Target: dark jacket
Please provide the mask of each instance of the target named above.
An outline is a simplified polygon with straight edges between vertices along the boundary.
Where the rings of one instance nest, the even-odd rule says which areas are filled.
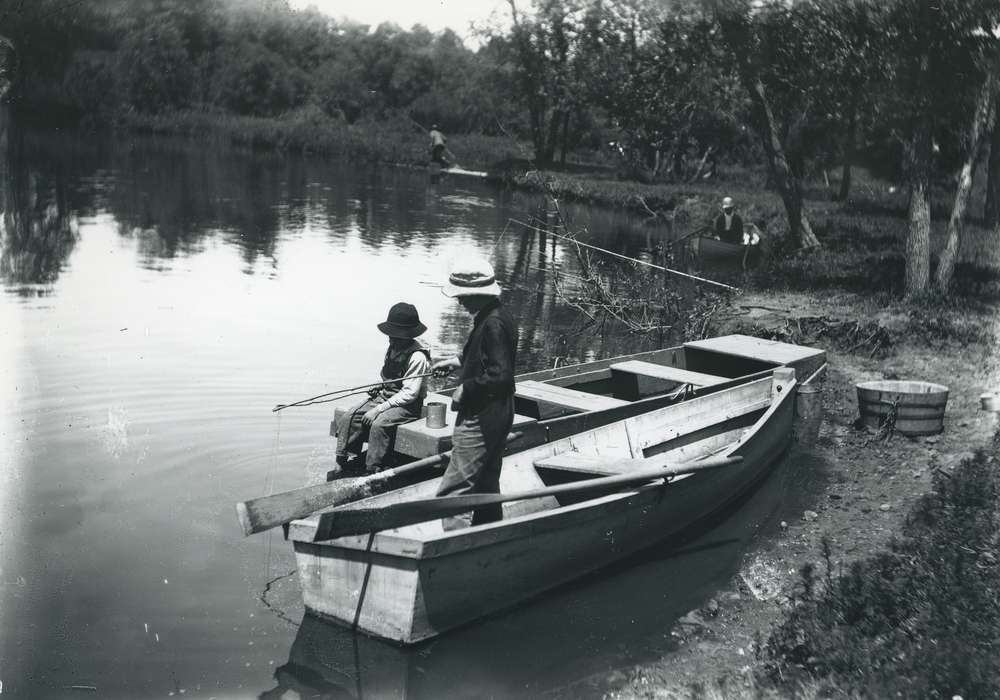
[[[478,413],[492,401],[503,401],[513,395],[515,388],[514,373],[518,331],[516,323],[503,305],[497,300],[481,310],[476,315],[473,329],[459,357],[462,363],[461,380],[463,391],[461,410],[471,413]]]
[[[739,215],[734,213],[732,217],[730,229],[727,231],[725,227],[725,218],[724,214],[720,214],[715,221],[715,234],[723,241],[742,245],[744,232],[742,219]]]

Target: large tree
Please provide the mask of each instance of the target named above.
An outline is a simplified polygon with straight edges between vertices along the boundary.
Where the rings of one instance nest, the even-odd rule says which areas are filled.
[[[803,26],[795,21],[794,10],[781,3],[763,8],[754,9],[748,0],[708,0],[725,42],[735,60],[741,83],[748,94],[754,109],[755,124],[767,158],[770,175],[782,199],[788,219],[789,236],[793,243],[802,247],[812,247],[821,245],[812,230],[803,203],[804,156],[799,149],[801,129],[806,120],[810,107],[808,102],[796,104],[787,103],[783,116],[784,128],[775,110],[766,83],[768,54],[776,52],[780,55],[780,47],[771,42],[763,42],[761,35],[776,15],[791,18],[791,27],[797,27],[796,31],[804,31]],[[795,150],[789,150],[788,143],[796,145]]]

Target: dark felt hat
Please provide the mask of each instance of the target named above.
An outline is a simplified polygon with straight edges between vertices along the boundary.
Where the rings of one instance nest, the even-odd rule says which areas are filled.
[[[410,303],[400,302],[391,307],[386,321],[377,325],[378,329],[389,337],[415,338],[424,333],[427,329],[420,321],[417,309]]]

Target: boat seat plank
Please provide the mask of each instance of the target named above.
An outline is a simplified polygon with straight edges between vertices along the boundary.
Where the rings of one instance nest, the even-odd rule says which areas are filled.
[[[426,419],[422,417],[401,425],[397,429],[394,451],[418,459],[436,455],[451,449],[454,424],[457,413],[449,408],[445,413],[445,426],[441,428],[432,428],[427,426]],[[535,418],[515,414],[512,428],[513,432],[536,422]],[[335,424],[348,409],[338,406],[335,410],[335,420],[331,422],[330,433],[331,437],[335,437]],[[450,397],[438,394],[428,394],[424,402],[441,401],[450,407]]]
[[[517,383],[515,390],[515,401],[520,400],[536,404],[539,417],[543,419],[560,415],[570,412],[586,412],[613,408],[627,404],[627,401],[537,381],[529,380]]]
[[[690,384],[697,387],[709,386],[725,382],[728,378],[647,362],[639,360],[632,360],[624,362],[612,364],[610,368],[614,373],[637,375],[670,381],[682,384]]]
[[[605,476],[616,475],[624,473],[621,465],[628,458],[591,455],[573,451],[558,454],[533,462],[536,469],[557,471],[590,476]]]

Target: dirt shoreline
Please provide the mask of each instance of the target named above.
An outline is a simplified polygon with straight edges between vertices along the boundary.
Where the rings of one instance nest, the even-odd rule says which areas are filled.
[[[656,661],[613,673],[601,683],[607,699],[719,697],[750,687],[754,638],[766,639],[771,627],[778,622],[803,564],[820,562],[820,542],[825,535],[831,541],[835,565],[872,555],[897,532],[915,500],[931,489],[933,469],[950,469],[975,449],[984,446],[995,430],[995,417],[979,410],[979,395],[994,386],[998,377],[988,342],[944,349],[925,346],[925,339],[902,336],[903,314],[890,309],[870,310],[870,303],[855,295],[754,292],[735,298],[729,318],[719,324],[718,333],[738,331],[751,324],[766,328],[782,328],[789,319],[818,316],[865,321],[876,319],[899,338],[893,352],[884,360],[827,348],[829,368],[824,388],[824,422],[816,445],[792,453],[793,469],[808,469],[811,489],[797,489],[793,477],[781,507],[747,550],[741,570],[724,591],[706,597],[702,605],[678,620],[669,633],[678,640],[679,650]],[[855,383],[882,378],[919,379],[946,384],[950,390],[943,434],[911,439],[897,434],[887,441],[853,425],[858,416]],[[995,318],[983,317],[980,322],[997,325]]]

